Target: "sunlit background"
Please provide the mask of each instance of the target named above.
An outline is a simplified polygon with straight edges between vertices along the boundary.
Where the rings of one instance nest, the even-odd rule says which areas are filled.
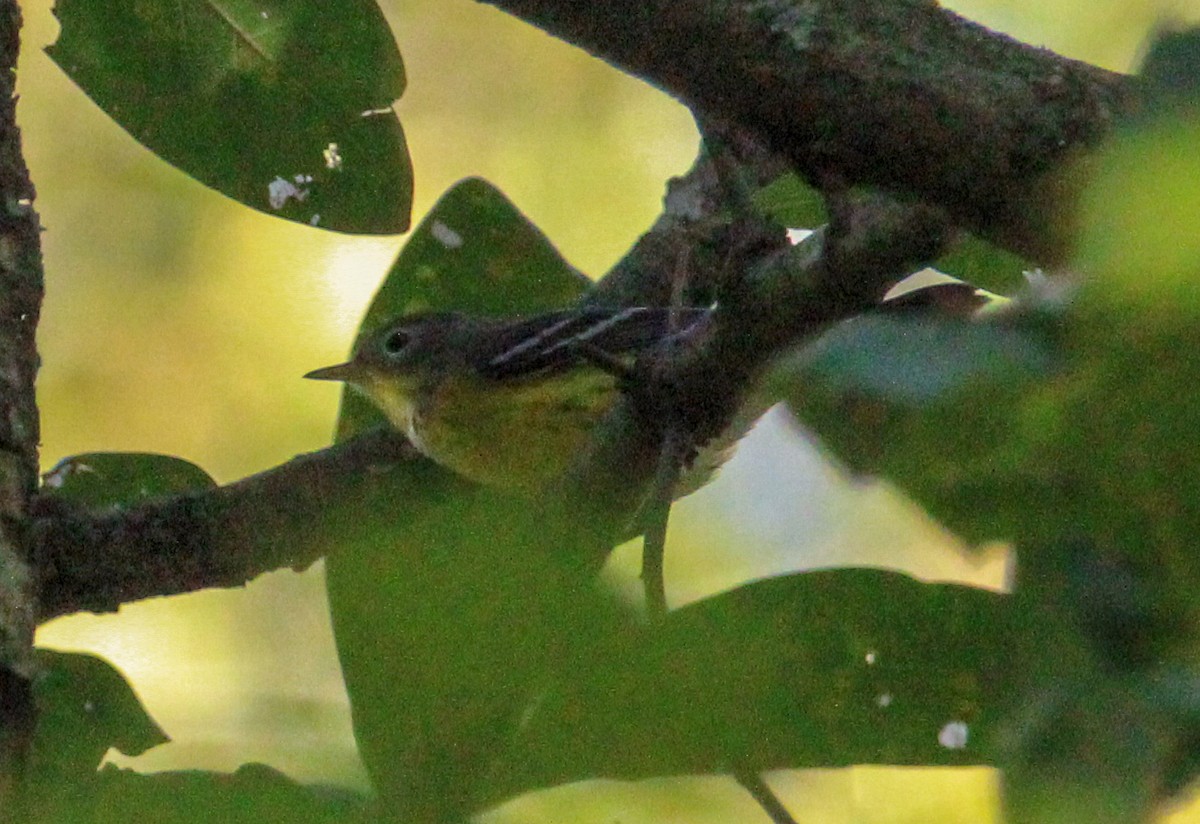
[[[25,45],[19,80],[26,155],[39,193],[48,284],[40,341],[44,365],[39,381],[45,468],[69,454],[100,450],[156,451],[187,457],[225,483],[328,444],[336,408],[335,387],[299,380],[304,371],[342,359],[364,308],[403,239],[343,237],[265,217],[207,190],[141,148],[105,116],[40,52],[58,30],[47,1],[25,2]],[[409,89],[398,105],[416,167],[415,223],[450,184],[472,174],[497,184],[582,270],[599,275],[614,262],[658,213],[665,180],[690,166],[698,140],[688,112],[656,91],[489,7],[466,0],[383,0],[408,68]],[[99,652],[121,667],[174,742],[124,763],[147,771],[188,767],[229,770],[246,761],[265,761],[300,779],[362,786],[324,601],[322,571],[266,575],[242,590],[203,593],[128,606],[115,616],[61,618],[39,631],[42,645]],[[669,595],[675,605],[756,577],[791,569],[854,564],[902,568],[927,577],[1002,586],[1002,552],[968,552],[912,506],[880,485],[849,482],[783,415],[774,414],[744,445],[717,483],[678,506],[668,556]],[[861,768],[776,775],[773,783],[804,822],[994,821],[992,771]],[[1121,0],[978,2],[952,3],[962,13],[1026,41],[1120,71],[1133,66],[1146,35],[1162,22],[1191,16],[1200,4]],[[503,822],[554,820],[569,808],[572,821],[749,821],[761,815],[732,781],[693,779],[566,788],[521,799],[490,815]],[[638,555],[635,546],[617,553],[613,577],[628,580]]]

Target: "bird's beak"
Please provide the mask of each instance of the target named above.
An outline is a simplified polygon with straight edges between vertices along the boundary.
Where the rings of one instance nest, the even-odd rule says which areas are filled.
[[[364,370],[361,364],[353,361],[314,370],[304,375],[306,379],[354,382],[364,377]]]

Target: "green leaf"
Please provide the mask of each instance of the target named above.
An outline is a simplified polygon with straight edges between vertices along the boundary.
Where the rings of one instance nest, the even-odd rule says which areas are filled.
[[[427,310],[452,310],[500,316],[527,314],[557,309],[576,300],[591,282],[567,263],[541,231],[529,221],[503,193],[485,180],[470,177],[455,184],[443,195],[412,234],[390,270],[361,324],[366,335],[398,315]]]
[[[843,569],[802,573],[756,582],[670,613],[661,623],[603,640],[600,652],[540,703],[525,725],[509,779],[512,791],[594,777],[640,778],[676,774],[811,767],[835,767],[861,763],[925,765],[987,763],[989,740],[1007,705],[1012,642],[1005,595],[963,586],[922,583],[896,572]]]
[[[1156,819],[1165,799],[1162,768],[1195,746],[1195,730],[1183,728],[1153,707],[1141,685],[1117,676],[1110,670],[1085,678],[1057,676],[1043,685],[1042,690],[1027,697],[1013,726],[1021,734],[1020,750],[1005,757],[1003,787],[1004,821],[1013,824],[1072,824],[1103,821],[1107,824],[1145,824]]]
[[[36,653],[38,672],[34,680],[34,692],[39,714],[34,747],[36,768],[43,773],[40,778],[62,777],[95,771],[108,749],[115,748],[126,755],[135,756],[170,739],[149,715],[124,677],[113,665],[96,655],[39,649]]]
[[[544,687],[548,672],[607,634],[607,617],[615,610],[562,543],[537,540],[548,528],[545,502],[512,498],[484,487],[472,487],[430,461],[412,461],[401,484],[365,504],[362,520],[377,518],[381,528],[371,537],[328,556],[326,570],[332,620],[360,753],[377,792],[402,820],[459,820],[491,804],[489,782],[500,762],[513,754],[513,738],[528,708]]]
[[[807,185],[797,174],[789,173],[778,178],[755,193],[754,198],[756,205],[781,224],[791,228],[815,228],[827,222],[828,218],[823,198],[817,190]]]
[[[1025,533],[1030,523],[1057,524],[1061,519],[1046,491],[1047,446],[1061,431],[1062,405],[1054,387],[1066,356],[1060,351],[1058,319],[1032,313],[1021,317],[979,322],[950,318],[870,316],[840,327],[808,350],[780,364],[772,379],[774,388],[822,443],[855,472],[888,477],[938,519],[968,541],[1009,540]]]
[[[203,469],[185,460],[172,456],[149,453],[85,453],[60,460],[43,478],[43,489],[55,496],[95,508],[126,507],[150,498],[213,488],[218,485]]]
[[[544,235],[498,189],[480,178],[467,178],[448,190],[414,231],[382,283],[359,329],[360,341],[400,315],[427,310],[458,310],[470,313],[503,316],[533,314],[560,308],[577,300],[591,282],[567,263]],[[344,392],[339,420],[339,439],[385,423],[383,415],[357,393],[347,388]]]
[[[37,665],[33,686],[38,716],[22,789],[34,813],[29,824],[62,824],[92,821],[92,794],[97,781],[97,768],[111,747],[133,757],[169,739],[150,717],[121,673],[109,663],[96,655],[38,649],[34,652]]]
[[[839,325],[789,361],[782,371],[792,378],[789,387],[803,393],[808,381],[814,378],[830,391],[856,394],[901,405],[922,406],[948,399],[974,382],[1003,382],[1013,376],[1049,374],[1055,359],[1047,342],[1028,331],[998,323],[985,323],[949,317],[872,314]]]
[[[50,56],[100,107],[143,144],[200,181],[253,208],[299,222],[351,233],[397,233],[406,230],[410,220],[412,176],[403,130],[390,107],[405,87],[403,64],[385,20],[373,0],[347,0],[333,11],[321,0],[185,0],[168,4],[149,0],[58,0],[54,11],[63,25],[58,41],[46,49]]]
[[[512,729],[565,638],[594,636],[591,613],[599,594],[571,586],[580,576],[561,546],[542,555],[534,538],[547,529],[544,507],[471,484],[426,459],[415,458],[390,470],[394,483],[380,486],[377,497],[359,502],[355,539],[327,557],[326,570],[332,620],[361,754],[377,791],[402,819],[462,818],[479,809],[479,787],[500,755],[508,750]],[[485,181],[470,178],[452,186],[413,233],[375,297],[359,332],[366,336],[405,312],[453,309],[506,316],[544,311],[573,303],[589,284],[500,192]],[[345,393],[339,419],[339,440],[386,422],[358,393]]]
[[[1022,258],[973,235],[968,235],[959,241],[944,255],[933,264],[934,269],[999,295],[1011,296],[1025,286],[1024,272],[1033,269],[1033,265]]]
[[[276,770],[261,764],[246,764],[231,774],[193,770],[145,774],[108,765],[98,772],[86,788],[72,796],[37,806],[27,824],[127,824],[131,822],[154,822],[158,824],[340,824],[373,820],[365,798],[337,787],[301,785]]]

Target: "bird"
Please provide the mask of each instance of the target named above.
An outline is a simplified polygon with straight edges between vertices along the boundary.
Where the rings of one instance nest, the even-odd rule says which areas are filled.
[[[586,444],[595,425],[610,410],[622,390],[628,390],[634,358],[665,342],[700,332],[713,313],[710,307],[587,307],[552,312],[524,318],[493,318],[457,312],[420,312],[398,318],[361,337],[349,361],[306,373],[308,379],[343,381],[367,397],[427,458],[476,483],[528,496],[536,495],[569,469]]]

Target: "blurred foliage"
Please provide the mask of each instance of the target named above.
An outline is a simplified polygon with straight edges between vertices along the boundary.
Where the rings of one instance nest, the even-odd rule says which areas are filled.
[[[1079,281],[1038,279],[1010,308],[975,323],[939,318],[866,318],[845,325],[783,369],[778,385],[795,411],[858,471],[881,472],[894,479],[945,523],[972,540],[1011,540],[1020,558],[1013,612],[1022,708],[1009,719],[996,753],[1005,771],[1006,808],[1011,822],[1147,821],[1161,802],[1189,786],[1197,771],[1200,623],[1195,596],[1200,574],[1192,543],[1200,527],[1200,459],[1193,446],[1200,419],[1194,396],[1200,311],[1194,284],[1200,269],[1192,228],[1198,220],[1195,111],[1186,100],[1124,129],[1095,162],[1080,212],[1080,238],[1072,269]]]
[[[405,88],[404,68],[387,24],[373,0],[346,0],[333,15],[321,2],[239,2],[235,0],[194,0],[166,5],[88,0],[58,0],[54,11],[62,23],[61,35],[48,53],[92,99],[141,142],[194,177],[249,206],[305,223],[356,233],[398,233],[408,228],[412,191],[412,174],[403,132],[391,106]]]
[[[1029,330],[998,323],[986,325],[953,317],[924,317],[912,312],[905,314],[875,314],[853,319],[832,330],[790,362],[788,369],[801,369],[807,377],[814,377],[837,394],[859,391],[865,395],[881,396],[897,404],[920,407],[956,395],[980,379],[1000,384],[1023,374],[1044,375],[1051,370],[1055,356],[1050,344]],[[876,471],[878,467],[855,465],[861,471]],[[834,421],[821,428],[827,431]],[[796,402],[804,403],[803,393]]]
[[[1178,112],[1182,109],[1190,108],[1194,111],[1200,101],[1200,31],[1194,28],[1177,30],[1172,26],[1166,28],[1160,27],[1150,42],[1150,49],[1140,67],[1138,77],[1142,87],[1142,93],[1150,104],[1149,109],[1154,112]]]
[[[1086,292],[1086,300],[1104,302],[1114,312],[1141,311],[1168,324],[1195,311],[1198,300],[1193,276],[1200,264],[1200,240],[1194,230],[1196,213],[1200,212],[1200,193],[1194,183],[1200,164],[1194,149],[1200,136],[1200,119],[1167,114],[1133,127],[1102,156],[1086,193],[1082,208],[1082,229],[1075,264],[1097,279],[1097,287]]]
[[[777,390],[804,422],[856,473],[889,477],[915,498],[938,520],[972,543],[1013,539],[1030,516],[1028,497],[1041,486],[1036,457],[1043,454],[1052,412],[1041,405],[1038,391],[1060,368],[1052,315],[1032,314],[1024,318],[1000,319],[987,324],[954,318],[907,316],[867,316],[847,323],[829,333],[808,350],[778,365],[775,379]]]

